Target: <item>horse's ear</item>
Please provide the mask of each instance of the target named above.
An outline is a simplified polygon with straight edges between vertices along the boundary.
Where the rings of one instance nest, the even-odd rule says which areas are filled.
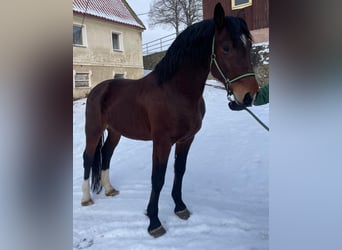
[[[223,8],[220,2],[216,4],[214,11],[214,20],[216,29],[220,31],[221,30],[224,28],[225,24],[225,13]]]

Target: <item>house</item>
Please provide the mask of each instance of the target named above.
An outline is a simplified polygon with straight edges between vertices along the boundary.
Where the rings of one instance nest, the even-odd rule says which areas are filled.
[[[213,12],[215,5],[220,1],[225,11],[226,15],[233,16],[238,16],[243,18],[246,22],[248,26],[251,31],[252,36],[255,43],[264,42],[269,42],[269,0],[224,0],[226,1],[218,0],[202,0],[203,4],[203,19],[209,19],[213,17]]]
[[[127,78],[136,79],[143,76],[142,37],[142,33],[145,28],[144,24],[140,20],[125,0],[73,0],[73,98],[80,98],[85,97],[95,85],[106,79],[121,78]]]

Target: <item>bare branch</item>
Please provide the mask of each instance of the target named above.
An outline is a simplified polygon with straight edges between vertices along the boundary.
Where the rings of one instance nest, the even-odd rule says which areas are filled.
[[[172,26],[176,31],[177,36],[181,29],[187,27],[196,22],[202,19],[201,9],[202,7],[202,0],[154,0],[150,6],[149,19],[149,24],[152,28],[154,26],[161,25]]]

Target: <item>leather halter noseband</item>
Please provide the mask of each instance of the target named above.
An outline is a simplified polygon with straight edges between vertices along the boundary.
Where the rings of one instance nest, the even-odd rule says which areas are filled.
[[[212,49],[210,65],[210,72],[211,70],[213,61],[215,65],[220,74],[224,80],[224,85],[227,92],[227,96],[228,100],[232,101],[230,97],[233,93],[230,86],[235,82],[236,82],[241,79],[252,76],[255,76],[255,73],[251,72],[246,73],[236,77],[231,80],[227,77],[225,76],[216,59],[216,55],[214,51],[215,36],[214,35],[212,45]],[[245,110],[253,116],[268,132],[269,130],[269,128],[251,111],[246,107],[244,106],[243,110],[244,109]],[[254,100],[251,102],[254,103]],[[236,97],[235,100],[237,102]],[[255,97],[254,95],[254,97],[253,100]]]
[[[210,72],[211,70],[213,61],[218,71],[224,80],[224,85],[227,92],[227,96],[229,96],[233,94],[231,88],[231,83],[232,85],[235,81],[236,82],[241,79],[252,76],[256,76],[254,72],[250,72],[240,75],[236,77],[231,80],[227,77],[224,74],[216,59],[216,55],[214,50],[215,44],[215,35],[214,35],[212,43],[212,49],[210,65]]]

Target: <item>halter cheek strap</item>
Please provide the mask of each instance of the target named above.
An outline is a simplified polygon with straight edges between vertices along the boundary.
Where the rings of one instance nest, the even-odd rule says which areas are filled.
[[[255,76],[255,73],[251,72],[246,73],[236,77],[231,80],[229,80],[229,78],[225,76],[216,59],[216,55],[214,51],[215,36],[214,35],[212,45],[212,49],[210,65],[210,72],[212,68],[212,64],[214,63],[217,69],[221,76],[224,80],[224,85],[227,92],[227,96],[228,100],[232,101],[230,97],[230,95],[232,95],[233,94],[231,90],[231,84],[241,79],[252,76]],[[246,107],[243,107],[244,111],[245,110],[253,116],[268,132],[269,130],[269,128],[251,111]],[[254,103],[255,95],[253,99],[252,103]]]
[[[216,55],[214,50],[215,46],[215,35],[213,38],[212,45],[212,49],[210,65],[210,71],[212,67],[213,62],[221,76],[224,80],[224,85],[227,92],[227,96],[229,96],[233,94],[231,90],[231,83],[232,85],[235,81],[236,82],[241,79],[252,76],[255,76],[255,73],[251,72],[246,73],[238,76],[230,80],[229,77],[226,77],[223,72],[216,59]]]

